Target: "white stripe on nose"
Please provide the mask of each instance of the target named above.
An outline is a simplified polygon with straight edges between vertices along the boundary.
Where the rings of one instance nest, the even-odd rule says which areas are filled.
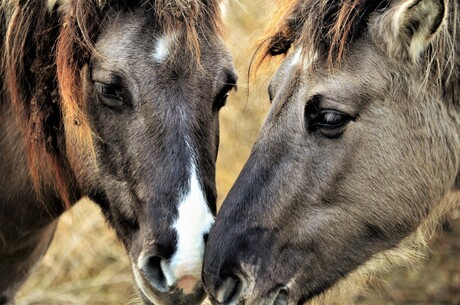
[[[175,253],[169,263],[167,268],[163,268],[169,286],[186,276],[191,276],[200,281],[205,245],[203,236],[208,233],[211,227],[214,222],[214,218],[209,208],[200,183],[198,177],[195,164],[193,162],[190,171],[189,190],[182,198],[178,206],[178,217],[173,226],[177,234],[177,248]]]

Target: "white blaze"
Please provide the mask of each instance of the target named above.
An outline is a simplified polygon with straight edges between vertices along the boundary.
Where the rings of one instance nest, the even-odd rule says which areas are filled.
[[[178,217],[173,226],[177,234],[177,249],[167,267],[162,265],[165,275],[169,286],[173,284],[178,280],[185,276],[192,276],[199,280],[201,279],[201,272],[205,246],[203,237],[210,229],[214,222],[214,218],[209,208],[200,183],[198,177],[195,164],[193,162],[190,171],[189,190],[182,198],[178,206]]]
[[[312,55],[309,51],[306,55],[302,47],[297,47],[294,51],[290,60],[291,67],[292,66],[296,66],[302,64],[302,68],[307,71],[313,63],[315,61],[318,59],[318,55],[315,51]]]
[[[303,52],[302,48],[299,47],[292,56],[291,63],[292,66],[299,64],[302,58],[302,52]]]
[[[170,54],[173,37],[169,35],[163,35],[156,40],[156,42],[154,50],[153,55],[152,55],[156,62],[161,63],[165,62],[168,57]]]
[[[214,221],[214,217],[209,208],[203,191],[199,181],[195,163],[191,163],[190,176],[187,189],[181,197],[178,207],[178,217],[172,226],[177,235],[177,247],[173,256],[170,261],[161,260],[160,265],[169,287],[176,285],[181,279],[193,277],[197,282],[201,281],[201,274],[205,245],[203,236],[208,233]],[[155,295],[152,291],[150,286],[143,278],[138,271],[147,263],[148,258],[143,251],[138,258],[137,268],[133,268],[135,280],[146,297],[151,301],[158,305]]]

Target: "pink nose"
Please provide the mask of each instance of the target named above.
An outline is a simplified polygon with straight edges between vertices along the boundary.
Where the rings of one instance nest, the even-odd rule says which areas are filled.
[[[182,277],[179,281],[178,280],[177,286],[180,290],[181,288],[183,292],[185,294],[190,294],[194,292],[194,288],[195,288],[199,281],[198,279],[190,275]]]

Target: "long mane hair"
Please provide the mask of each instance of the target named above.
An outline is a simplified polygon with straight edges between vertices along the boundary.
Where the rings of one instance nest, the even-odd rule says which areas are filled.
[[[0,0],[0,93],[4,92],[5,99],[0,103],[10,102],[22,128],[26,142],[28,161],[34,186],[38,192],[45,185],[54,185],[67,207],[81,195],[74,191],[75,178],[68,169],[68,159],[72,156],[66,156],[65,124],[74,124],[80,126],[80,135],[86,143],[91,142],[90,130],[85,115],[83,81],[86,74],[86,67],[91,57],[97,55],[94,45],[102,27],[104,20],[118,11],[142,8],[151,14],[164,33],[174,32],[198,62],[200,58],[200,44],[199,37],[201,29],[209,29],[218,35],[222,35],[219,1],[184,0],[41,0]]]
[[[257,43],[257,52],[255,58],[256,68],[271,58],[280,55],[287,54],[293,45],[302,47],[304,55],[309,56],[315,54],[332,70],[339,66],[344,59],[351,44],[366,34],[369,21],[375,13],[381,13],[389,9],[399,1],[393,0],[345,0],[341,1],[331,0],[279,0],[276,9],[270,18],[270,22],[265,31]],[[460,50],[458,33],[460,26],[459,18],[460,2],[456,0],[445,0],[446,20],[438,33],[437,38],[432,41],[424,62],[433,67],[432,72],[438,79],[453,76],[452,79],[458,79],[460,60]]]

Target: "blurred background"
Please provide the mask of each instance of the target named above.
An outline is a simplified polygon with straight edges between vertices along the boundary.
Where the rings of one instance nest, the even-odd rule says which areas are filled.
[[[114,233],[106,224],[98,208],[87,200],[83,200],[61,218],[58,230],[49,251],[18,295],[17,305],[50,305],[79,304],[102,305],[141,304],[134,289],[129,260],[123,248],[116,238]],[[249,154],[250,150],[269,107],[266,90],[271,74],[259,75],[258,79],[251,82],[249,91],[247,74],[249,62],[253,52],[249,49],[254,39],[261,30],[272,5],[266,0],[231,0],[227,18],[228,40],[240,77],[237,93],[232,93],[227,106],[221,110],[221,142],[217,166],[217,185],[220,205],[237,176]],[[370,289],[366,295],[358,298],[355,303],[362,305],[388,305],[393,304],[416,305],[437,305],[460,304],[460,221],[456,220],[459,216],[453,215],[444,224],[440,238],[433,239],[430,252],[420,266],[415,269],[397,268],[386,277],[378,289]]]

